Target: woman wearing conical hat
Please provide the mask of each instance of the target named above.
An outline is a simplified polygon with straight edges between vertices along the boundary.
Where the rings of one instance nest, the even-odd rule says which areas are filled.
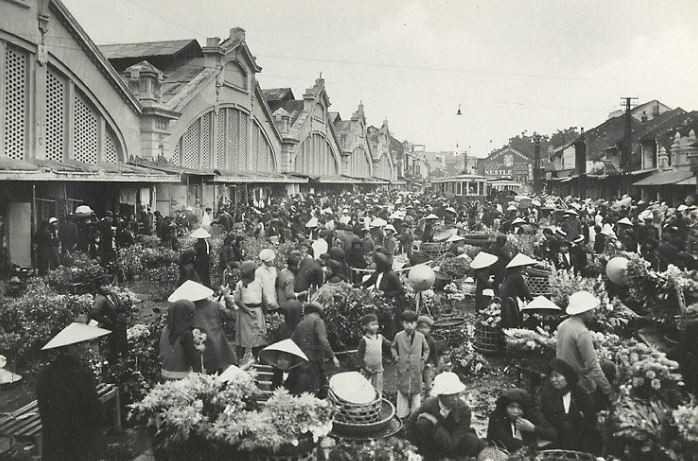
[[[42,426],[42,444],[43,460],[56,461],[70,460],[87,461],[94,459],[99,443],[102,425],[104,421],[103,409],[98,396],[95,376],[85,360],[89,349],[89,342],[111,332],[104,329],[79,323],[72,323],[65,328],[43,347],[42,350],[54,350],[57,356],[40,372],[37,384],[37,398]]]

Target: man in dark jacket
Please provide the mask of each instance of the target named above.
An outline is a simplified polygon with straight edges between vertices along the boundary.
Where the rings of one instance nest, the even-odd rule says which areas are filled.
[[[444,372],[435,377],[432,392],[435,396],[428,399],[404,421],[406,438],[417,447],[425,461],[435,461],[445,459],[458,459],[470,456],[476,456],[485,447],[485,443],[479,439],[474,430],[470,427],[471,421],[471,410],[462,398],[465,387],[460,381],[457,375],[451,372]]]

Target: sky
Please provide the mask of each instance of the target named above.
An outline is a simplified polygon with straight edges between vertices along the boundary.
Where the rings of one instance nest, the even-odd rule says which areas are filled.
[[[482,157],[523,130],[547,134],[571,126],[589,129],[604,121],[610,112],[619,109],[621,96],[639,97],[640,102],[657,99],[670,106],[691,110],[698,108],[698,26],[698,1],[598,0],[452,0],[248,0],[196,0],[62,0],[97,44],[196,38],[203,44],[206,37],[227,37],[230,28],[238,26],[246,30],[247,43],[263,70],[257,77],[262,88],[291,87],[298,99],[322,72],[332,109],[347,120],[362,101],[369,124],[380,126],[385,118],[394,137],[426,146],[427,151],[459,151]],[[462,116],[455,115],[460,105]]]

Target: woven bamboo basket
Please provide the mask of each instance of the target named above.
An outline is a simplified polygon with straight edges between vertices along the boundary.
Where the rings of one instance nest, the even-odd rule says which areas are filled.
[[[382,397],[379,394],[374,401],[366,404],[358,404],[347,402],[338,398],[331,388],[328,392],[328,397],[335,405],[336,411],[335,420],[342,423],[357,425],[366,424],[372,424],[378,422],[381,418]]]
[[[333,434],[341,436],[363,436],[376,435],[390,425],[391,421],[395,416],[395,408],[393,404],[385,398],[380,401],[380,411],[377,419],[370,422],[348,422],[339,420],[336,416],[333,422]]]
[[[597,457],[595,455],[587,453],[567,450],[543,450],[535,457],[536,461],[596,461]]]
[[[532,296],[550,296],[551,293],[550,280],[548,277],[540,277],[523,275],[524,280],[528,286],[530,292]]]
[[[501,329],[478,323],[475,328],[475,340],[473,346],[478,352],[489,354],[494,354],[500,352],[503,340],[503,334]]]
[[[463,338],[463,331],[466,323],[465,319],[456,314],[443,317],[434,322],[434,331],[446,339],[447,344],[453,346],[459,344]]]
[[[432,338],[434,341],[438,351],[444,351],[448,345],[448,341],[446,337],[441,334],[437,333],[431,333]]]

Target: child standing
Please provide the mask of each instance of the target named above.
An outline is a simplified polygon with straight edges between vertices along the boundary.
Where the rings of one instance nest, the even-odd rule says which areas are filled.
[[[432,384],[434,377],[439,366],[439,352],[437,349],[435,341],[432,336],[431,333],[434,321],[431,317],[422,315],[424,316],[419,316],[417,324],[417,331],[422,333],[424,335],[430,351],[429,356],[425,364],[422,376],[424,384],[425,397],[429,398],[431,392]]]
[[[362,319],[362,326],[364,330],[364,334],[359,343],[357,352],[358,362],[362,373],[371,383],[379,394],[383,394],[383,365],[382,358],[384,345],[390,346],[391,344],[383,335],[378,333],[379,325],[377,316],[374,314],[367,314]]]
[[[396,415],[400,418],[406,418],[421,405],[422,374],[424,369],[424,365],[429,357],[430,350],[425,337],[421,332],[416,331],[418,316],[413,310],[406,310],[401,314],[403,330],[396,334],[391,347],[393,358],[398,364],[398,371],[397,380],[398,386]]]

